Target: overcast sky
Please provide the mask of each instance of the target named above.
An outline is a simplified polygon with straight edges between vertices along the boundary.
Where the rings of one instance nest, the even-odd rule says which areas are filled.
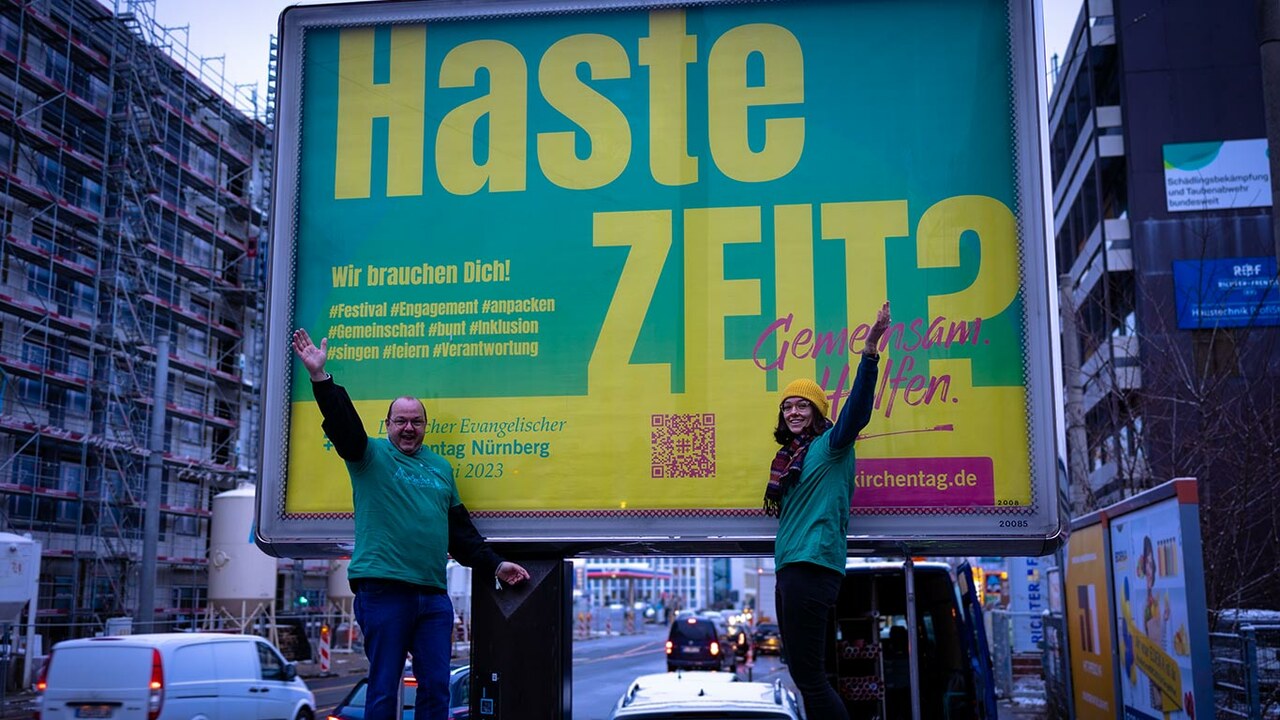
[[[189,63],[198,63],[200,57],[206,58],[206,66],[223,72],[229,84],[257,84],[261,98],[265,96],[270,36],[275,33],[280,12],[290,4],[319,4],[337,0],[319,0],[303,3],[284,0],[157,0],[155,13],[157,21],[168,28],[188,26],[188,31],[176,33],[181,38],[186,38],[191,55]],[[1081,0],[1043,0],[1046,34],[1047,57],[1055,53],[1061,56],[1081,5]],[[220,56],[224,58],[220,61],[211,59]]]

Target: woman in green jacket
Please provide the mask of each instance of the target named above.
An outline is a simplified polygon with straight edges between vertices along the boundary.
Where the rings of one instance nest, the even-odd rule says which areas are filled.
[[[880,310],[868,335],[848,402],[834,425],[828,418],[829,401],[825,390],[810,378],[796,379],[784,389],[774,436],[780,447],[772,463],[765,499],[765,513],[779,517],[775,548],[777,614],[782,638],[782,651],[795,684],[803,697],[807,717],[829,720],[848,720],[845,706],[827,678],[825,664],[828,621],[844,578],[851,499],[854,488],[855,455],[853,448],[857,434],[869,423],[878,370],[878,343],[891,322],[888,302]]]

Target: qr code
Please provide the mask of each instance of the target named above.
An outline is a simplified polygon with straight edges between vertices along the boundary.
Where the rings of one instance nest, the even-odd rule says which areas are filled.
[[[703,478],[715,476],[716,470],[715,454],[716,448],[715,414],[654,414],[651,418],[651,478]]]

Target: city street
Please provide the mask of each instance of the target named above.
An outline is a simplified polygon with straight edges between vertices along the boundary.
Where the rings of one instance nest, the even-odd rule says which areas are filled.
[[[573,712],[576,720],[605,720],[618,699],[635,677],[644,674],[665,672],[665,658],[663,650],[668,625],[641,625],[637,634],[594,637],[588,640],[575,640],[573,654]],[[319,716],[334,709],[360,675],[358,671],[349,675],[344,669],[364,668],[361,657],[334,655],[335,676],[307,678],[307,683],[316,696]],[[770,682],[780,678],[790,687],[790,679],[777,657],[768,656],[756,660],[751,673],[752,680]],[[743,667],[740,671],[741,679],[747,679],[747,670]],[[454,662],[465,663],[467,658],[461,657]]]

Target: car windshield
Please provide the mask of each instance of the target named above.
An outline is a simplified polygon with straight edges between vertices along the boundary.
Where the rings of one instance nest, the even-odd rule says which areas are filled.
[[[367,683],[362,680],[356,689],[343,707],[348,708],[362,708],[366,706]],[[416,684],[407,684],[403,685],[402,707],[409,710],[415,706],[417,686]]]

